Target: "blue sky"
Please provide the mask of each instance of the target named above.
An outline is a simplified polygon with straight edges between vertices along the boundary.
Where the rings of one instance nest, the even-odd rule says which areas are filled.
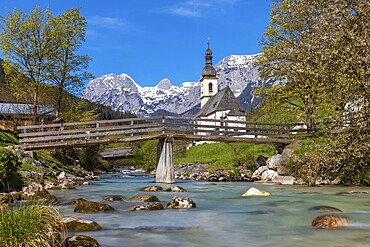
[[[110,73],[120,74],[127,73],[138,83],[143,86],[154,86],[162,79],[166,77],[170,79],[174,85],[178,85],[185,81],[196,81],[200,78],[202,69],[204,65],[204,52],[207,47],[207,37],[210,37],[211,47],[214,56],[213,60],[214,65],[223,58],[230,55],[255,54],[260,52],[261,48],[258,43],[268,23],[271,6],[271,0],[104,0],[0,0],[0,15],[6,15],[5,7],[11,10],[15,7],[27,13],[37,5],[43,8],[49,6],[52,13],[56,15],[74,7],[80,8],[81,14],[87,19],[88,27],[86,35],[86,41],[79,52],[89,55],[93,60],[90,64],[89,69],[96,77]]]

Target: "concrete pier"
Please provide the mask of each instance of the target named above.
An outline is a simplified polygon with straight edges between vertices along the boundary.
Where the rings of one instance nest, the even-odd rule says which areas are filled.
[[[158,183],[175,183],[174,167],[173,146],[173,138],[163,138],[165,139],[160,139],[158,140],[157,149],[157,160],[156,181]]]

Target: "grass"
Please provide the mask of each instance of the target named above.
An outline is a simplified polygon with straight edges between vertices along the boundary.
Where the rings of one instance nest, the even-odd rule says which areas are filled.
[[[215,143],[209,144],[205,143],[207,144],[203,144],[191,147],[186,153],[184,157],[175,157],[175,165],[181,162],[190,163],[206,163],[210,164],[210,170],[221,168],[231,170],[240,164],[246,164],[253,165],[260,154],[268,157],[276,153],[275,147],[272,145],[263,145],[239,143]]]
[[[9,132],[8,131],[0,130],[0,147],[5,147],[11,145],[15,145],[19,144],[19,143],[16,137]]]
[[[3,246],[13,247],[18,246],[37,246],[42,247],[61,246],[65,236],[66,230],[64,225],[61,221],[61,216],[56,207],[48,205],[32,204],[20,204],[22,205],[6,206],[0,206],[0,237]]]

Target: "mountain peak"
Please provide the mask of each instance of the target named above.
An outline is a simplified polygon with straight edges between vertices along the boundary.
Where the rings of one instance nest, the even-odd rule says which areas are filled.
[[[161,80],[157,85],[157,86],[159,89],[163,89],[167,90],[171,88],[171,86],[173,86],[171,82],[168,78],[165,78]]]

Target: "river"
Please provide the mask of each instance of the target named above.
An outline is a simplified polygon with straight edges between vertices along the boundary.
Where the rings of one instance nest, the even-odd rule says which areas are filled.
[[[154,192],[144,193],[156,195],[164,205],[175,195],[185,196],[193,199],[196,204],[196,208],[179,210],[171,209],[152,211],[130,211],[128,207],[139,203],[127,201],[106,202],[102,199],[106,195],[120,195],[126,198],[143,193],[138,190],[144,187],[153,185],[153,177],[125,177],[120,174],[104,175],[101,181],[91,181],[91,185],[79,187],[75,190],[55,191],[51,192],[62,202],[81,197],[85,199],[109,204],[117,210],[94,214],[81,214],[73,212],[74,206],[61,206],[61,211],[64,216],[74,216],[95,221],[103,227],[100,231],[80,233],[97,239],[101,246],[159,247],[174,246],[179,247],[212,246],[216,247],[237,246],[284,246],[288,247],[309,246],[335,246],[339,247],[350,246],[370,246],[370,188],[364,187],[313,187],[289,185],[272,185],[244,182],[224,182],[212,183],[204,181],[179,181],[175,184],[185,188],[188,192],[183,193],[163,192]],[[336,207],[342,210],[344,215],[349,217],[351,222],[349,226],[333,230],[314,229],[310,223],[317,215],[326,214],[310,209],[321,205]],[[273,193],[268,197],[240,197],[249,187],[255,187]],[[341,194],[349,191],[366,192],[359,194]],[[174,185],[162,184],[157,184],[165,189]]]

